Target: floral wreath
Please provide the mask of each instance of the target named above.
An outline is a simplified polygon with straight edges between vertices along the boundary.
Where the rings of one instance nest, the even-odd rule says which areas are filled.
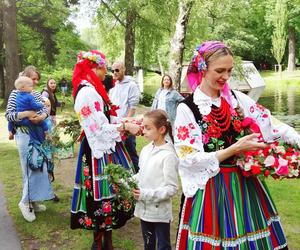
[[[78,139],[80,135],[81,131],[81,127],[79,122],[77,118],[73,117],[69,120],[64,120],[60,122],[54,127],[52,135],[52,146],[57,149],[58,148],[66,148],[72,146]],[[67,135],[71,138],[66,142],[62,141],[61,138],[61,134]]]
[[[96,63],[99,67],[101,67],[105,66],[106,62],[104,58],[99,54],[93,53],[92,51],[84,52],[86,51],[82,51],[78,54],[77,58],[78,60],[87,59],[92,62]]]

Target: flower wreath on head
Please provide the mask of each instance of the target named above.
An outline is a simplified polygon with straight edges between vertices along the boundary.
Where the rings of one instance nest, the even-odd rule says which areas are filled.
[[[104,67],[102,66],[106,65],[106,60],[99,54],[93,53],[92,51],[84,52],[86,51],[81,51],[77,56],[77,60],[80,61],[78,60],[88,59],[88,60],[93,62],[97,64],[100,67]]]

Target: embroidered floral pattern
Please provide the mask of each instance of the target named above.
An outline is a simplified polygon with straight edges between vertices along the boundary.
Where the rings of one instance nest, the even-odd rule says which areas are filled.
[[[94,227],[93,222],[91,218],[85,215],[78,219],[80,225],[84,226],[85,228],[90,229]]]
[[[97,123],[93,123],[89,125],[89,128],[92,133],[96,133],[96,131],[100,129]]]
[[[111,202],[109,201],[107,202],[103,202],[103,207],[102,210],[103,208],[103,213],[110,213],[112,210]]]
[[[187,155],[192,153],[196,151],[191,147],[189,146],[181,146],[180,148],[179,155],[178,153],[179,158],[183,158]]]
[[[177,138],[180,140],[186,140],[189,136],[189,129],[185,126],[180,126],[178,129]]]
[[[92,113],[91,110],[89,106],[85,105],[86,106],[83,106],[80,112],[81,115],[85,118],[86,118]]]
[[[95,109],[97,112],[102,111],[101,108],[100,104],[97,100],[94,104]]]

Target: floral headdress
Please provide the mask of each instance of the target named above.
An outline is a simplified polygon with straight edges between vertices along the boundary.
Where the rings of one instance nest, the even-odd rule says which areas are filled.
[[[99,94],[108,105],[112,104],[111,103],[103,85],[101,81],[92,70],[93,68],[100,67],[104,67],[106,62],[105,58],[106,58],[104,54],[96,50],[92,50],[88,52],[80,52],[77,56],[77,62],[75,66],[72,79],[73,89],[73,97],[75,98],[77,91],[78,87],[83,80],[85,80],[91,83]]]
[[[106,65],[105,55],[97,51],[93,50],[92,50],[87,52],[81,51],[77,56],[77,61],[83,60],[86,59],[97,64],[98,67],[102,67]]]
[[[226,48],[228,47],[223,43],[219,41],[206,41],[196,47],[194,55],[188,69],[187,75],[189,86],[193,92],[200,83],[201,83],[203,76],[203,72],[207,70],[207,63],[204,58],[204,54],[208,52],[213,52],[219,50],[217,49]]]
[[[219,41],[206,41],[196,47],[194,55],[190,64],[188,68],[187,73],[188,84],[191,90],[194,92],[196,88],[200,85],[203,77],[203,74],[208,68],[207,62],[205,61],[204,56],[207,52],[213,53],[220,49],[224,48],[228,48],[228,46],[223,43]],[[221,92],[221,94],[227,101],[230,105],[232,110],[232,104],[230,96],[230,89],[228,83],[225,83],[224,87]]]

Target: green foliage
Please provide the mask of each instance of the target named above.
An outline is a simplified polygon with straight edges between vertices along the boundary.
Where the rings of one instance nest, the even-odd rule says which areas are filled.
[[[274,29],[272,37],[272,44],[273,46],[271,50],[277,62],[277,64],[280,64],[282,60],[285,50],[287,38],[287,23],[288,19],[287,6],[286,0],[277,0],[276,3],[274,12],[273,23]]]
[[[59,85],[59,81],[64,77],[66,78],[68,85],[68,89],[70,90],[72,86],[72,81],[71,83],[72,78],[73,70],[72,68],[63,68],[57,67],[59,68],[54,68],[51,66],[47,65],[43,71],[41,73],[40,88],[44,88],[48,79],[51,78],[55,79],[57,84],[57,90],[60,91]]]
[[[154,97],[153,95],[149,94],[144,92],[144,93],[141,94],[140,104],[141,104],[147,107],[151,107]]]
[[[75,117],[71,117],[71,119],[66,119],[62,121],[61,121],[54,127],[52,135],[52,145],[56,148],[67,148],[74,145],[75,143],[78,139],[80,135],[81,131],[81,127],[79,122],[77,118]],[[64,136],[64,135],[69,137],[69,140],[66,142],[61,140],[62,136]]]
[[[68,21],[67,20],[70,14],[70,10],[69,6],[73,4],[77,4],[77,1],[56,0],[44,1],[35,0],[31,1],[28,0],[24,1],[17,1],[17,23],[20,46],[22,63],[24,65],[32,64],[41,69],[47,69],[49,65],[67,68],[72,68],[76,60],[76,55],[78,51],[90,48],[81,41],[78,35],[75,31],[75,26]]]

